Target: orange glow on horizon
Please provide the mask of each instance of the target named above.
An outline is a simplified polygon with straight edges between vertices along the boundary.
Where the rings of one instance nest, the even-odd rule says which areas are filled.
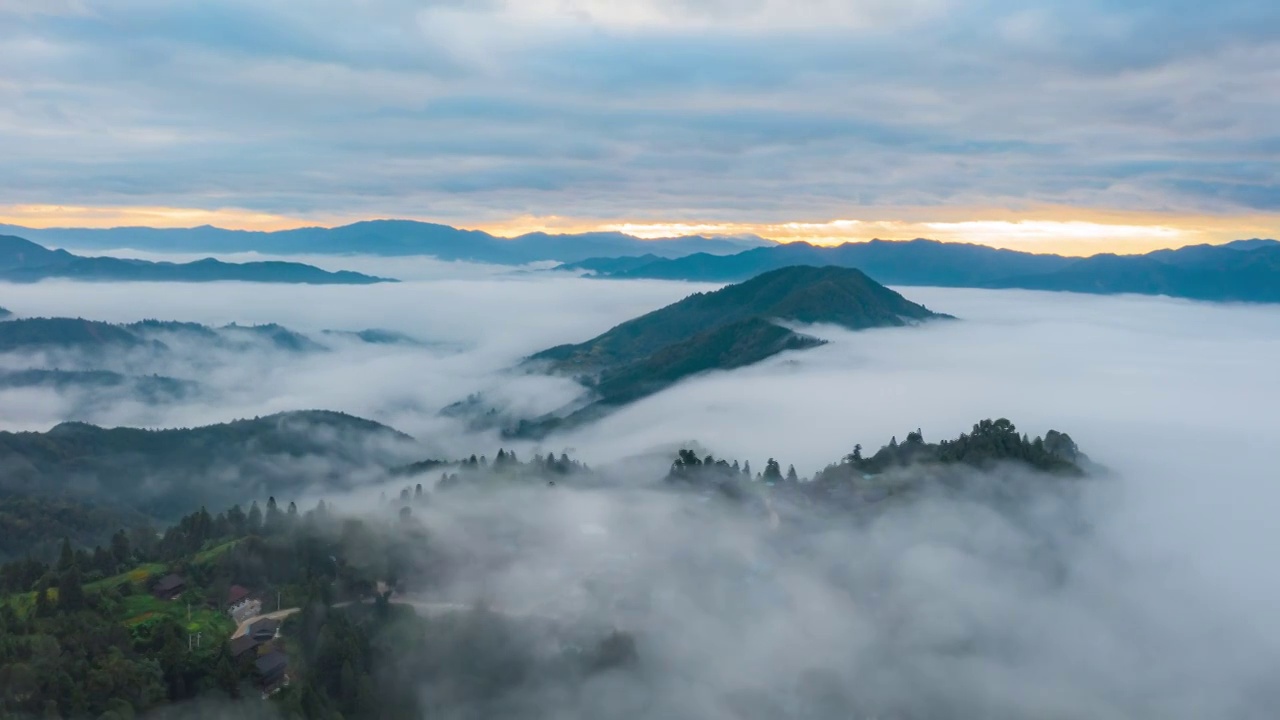
[[[513,237],[530,232],[569,233],[616,231],[647,239],[689,235],[755,235],[781,242],[805,241],[822,246],[879,239],[905,240],[921,237],[950,242],[964,242],[1034,252],[1086,255],[1106,252],[1140,253],[1162,248],[1280,235],[1280,215],[1227,217],[1109,212],[1062,207],[1046,207],[1021,211],[1006,209],[912,208],[878,209],[877,213],[892,218],[775,222],[738,222],[593,219],[553,216],[522,216],[494,222],[444,222],[468,229],[482,230],[501,237]],[[342,216],[300,218],[235,208],[206,209],[158,207],[96,207],[41,205],[0,205],[0,223],[36,228],[103,228],[124,227],[187,228],[206,224],[228,229],[271,231],[311,226],[332,227],[370,218]],[[441,219],[398,216],[434,222]]]

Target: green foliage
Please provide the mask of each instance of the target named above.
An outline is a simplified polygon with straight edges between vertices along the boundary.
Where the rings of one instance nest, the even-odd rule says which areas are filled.
[[[856,269],[798,266],[779,269],[711,293],[698,293],[669,306],[628,321],[585,343],[554,347],[530,357],[530,362],[546,364],[552,371],[576,375],[593,389],[595,402],[565,417],[554,415],[534,420],[522,419],[505,430],[514,437],[541,437],[554,430],[594,420],[610,408],[638,400],[697,373],[747,366],[787,350],[799,350],[821,345],[822,341],[782,327],[776,322],[830,323],[853,329],[900,326],[916,321],[942,317],[875,282]],[[462,412],[477,403],[468,402],[449,408],[452,413]]]
[[[64,422],[45,433],[0,433],[0,462],[13,469],[0,476],[0,497],[19,494],[34,496],[47,495],[50,488],[66,487],[66,477],[83,478],[85,490],[79,500],[93,500],[105,508],[125,506],[163,520],[176,518],[201,502],[215,501],[224,507],[265,485],[271,492],[294,490],[322,481],[341,483],[340,468],[380,463],[394,466],[400,457],[395,446],[408,447],[413,439],[377,423],[334,411],[293,412],[196,428],[149,430],[130,428],[106,429],[82,423]],[[289,460],[311,456],[321,457],[335,470],[328,476],[306,476],[286,464]],[[206,482],[205,475],[218,475],[218,482]]]
[[[940,317],[921,306],[908,301],[899,294],[875,282],[859,271],[851,268],[796,266],[775,270],[711,293],[697,293],[674,304],[626,322],[583,344],[560,346],[535,355],[530,359],[550,361],[558,371],[592,371],[638,361],[672,344],[688,340],[711,329],[754,319],[793,321],[807,323],[827,322],[854,329],[904,325],[909,321]]]

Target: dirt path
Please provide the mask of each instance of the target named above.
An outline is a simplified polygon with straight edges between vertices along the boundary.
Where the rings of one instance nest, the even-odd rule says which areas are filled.
[[[261,620],[268,619],[274,619],[281,620],[297,612],[301,609],[295,607],[262,614],[244,620],[231,635],[230,638],[234,639],[245,635],[252,624]]]

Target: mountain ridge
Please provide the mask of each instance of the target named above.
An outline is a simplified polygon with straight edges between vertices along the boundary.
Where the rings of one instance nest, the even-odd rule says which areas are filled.
[[[242,263],[227,263],[211,258],[185,263],[106,257],[79,256],[62,249],[52,250],[25,238],[11,235],[0,235],[0,281],[28,283],[55,278],[89,281],[146,281],[191,282],[236,281],[297,284],[370,284],[396,281],[351,271],[327,271],[311,265],[279,261],[262,261]]]
[[[0,432],[0,496],[73,493],[102,502],[127,507],[161,519],[173,516],[177,511],[214,500],[227,506],[261,490],[269,494],[291,489],[298,491],[309,487],[344,488],[359,480],[357,472],[373,466],[388,469],[402,464],[419,452],[417,441],[394,428],[346,413],[323,410],[301,410],[189,428],[102,427],[78,421],[61,422],[44,432]]]
[[[572,376],[585,387],[587,397],[546,416],[535,418],[506,418],[474,398],[446,407],[445,414],[479,416],[477,422],[504,425],[503,432],[512,437],[541,437],[557,429],[579,425],[700,373],[744,367],[789,350],[802,350],[825,344],[822,340],[786,327],[784,323],[837,325],[850,330],[901,326],[949,316],[934,312],[877,283],[855,268],[795,266],[779,269],[712,292],[697,292],[679,301],[627,321],[583,343],[559,345],[531,355],[521,365],[528,371]]]
[[[1051,290],[1106,294],[1131,293],[1164,295],[1201,300],[1260,302],[1280,302],[1280,241],[1261,239],[1242,240],[1220,245],[1195,245],[1138,255],[1099,254],[1085,258],[1036,254],[977,245],[918,239],[906,241],[876,240],[825,247],[801,243],[758,248],[727,256],[696,255],[642,262],[635,258],[595,258],[563,265],[556,269],[585,272],[605,278],[730,282],[801,261],[861,269],[878,281],[889,285]]]
[[[483,231],[458,229],[444,224],[397,219],[379,219],[361,221],[331,228],[316,226],[276,231],[229,230],[206,225],[192,228],[162,228],[128,227],[103,229],[73,228],[36,229],[0,224],[0,232],[10,232],[60,245],[89,249],[130,249],[169,252],[258,252],[286,255],[306,253],[330,254],[413,255],[432,255],[444,260],[464,260],[519,265],[542,261],[570,262],[598,255],[656,253],[669,258],[700,251],[731,253],[749,247],[765,245],[771,242],[755,236],[734,237],[682,236],[647,240],[613,231],[566,234],[534,232],[507,239]]]

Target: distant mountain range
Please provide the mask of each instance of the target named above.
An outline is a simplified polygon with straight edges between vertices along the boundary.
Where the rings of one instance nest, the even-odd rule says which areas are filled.
[[[226,263],[210,258],[187,263],[156,262],[108,257],[88,257],[75,255],[64,250],[52,250],[20,237],[0,235],[0,281],[17,282],[33,282],[53,278],[93,281],[163,281],[178,282],[241,281],[269,283],[316,284],[366,284],[395,281],[348,271],[331,272],[306,264],[276,261],[239,263]]]
[[[563,411],[538,419],[510,419],[490,412],[481,398],[472,398],[446,409],[447,414],[479,416],[482,423],[498,421],[512,437],[537,437],[558,429],[588,422],[616,408],[662,390],[687,377],[707,371],[732,369],[752,364],[787,350],[800,350],[820,345],[823,341],[783,326],[787,323],[830,323],[854,330],[897,326],[946,317],[909,301],[853,268],[796,266],[776,270],[711,293],[697,293],[681,301],[626,322],[585,343],[553,347],[531,356],[525,363],[527,369],[574,376],[590,390],[589,398]]]
[[[762,247],[723,257],[702,253],[671,259],[653,256],[603,257],[563,265],[562,269],[588,272],[603,277],[733,282],[788,265],[809,264],[859,268],[878,281],[889,285],[1029,289],[1108,294],[1125,293],[1154,294],[1213,301],[1280,302],[1280,242],[1273,240],[1244,240],[1222,245],[1200,245],[1130,256],[1106,254],[1085,258],[1035,254],[973,245],[919,239],[899,242],[877,240],[826,247],[800,243]]]
[[[175,352],[198,361],[192,371],[215,350],[226,353],[269,352],[300,354],[327,352],[343,344],[399,345],[425,347],[429,344],[393,331],[374,329],[354,331],[325,330],[314,338],[276,324],[211,327],[199,323],[147,320],[121,325],[79,318],[49,318],[21,318],[0,321],[0,354],[26,354],[50,367],[0,370],[0,390],[23,388],[89,391],[79,396],[85,406],[104,406],[120,399],[155,404],[197,399],[206,388],[200,382],[157,374],[153,371],[170,367]],[[5,362],[12,368],[16,361],[11,358]]]
[[[196,395],[201,387],[197,382],[156,375],[146,375],[132,376],[106,370],[70,370],[26,369],[11,371],[0,370],[0,389],[44,387],[62,390],[78,389],[91,390],[97,393],[117,391],[119,396],[149,404],[156,404],[181,401]]]
[[[247,325],[232,324],[215,328],[196,323],[148,320],[127,324],[118,324],[74,318],[22,318],[0,322],[0,353],[20,351],[67,350],[93,351],[144,348],[163,351],[171,344],[182,342],[200,343],[212,347],[247,350],[256,346],[296,352],[322,351],[328,348],[304,335],[275,324]]]
[[[37,229],[0,225],[0,230],[54,245],[79,249],[130,249],[166,252],[259,252],[269,254],[362,254],[392,256],[429,255],[446,260],[463,260],[498,264],[519,265],[541,261],[571,262],[602,255],[635,255],[650,253],[662,257],[679,257],[693,253],[732,254],[748,248],[774,244],[754,236],[739,238],[691,236],[644,240],[618,232],[563,234],[531,233],[508,239],[473,230],[462,230],[445,225],[403,220],[371,220],[333,228],[314,227],[270,232],[228,230],[207,226],[186,229],[128,228],[98,229]]]
[[[310,490],[333,491],[356,486],[373,469],[390,469],[420,458],[420,447],[411,437],[375,422],[336,412],[305,410],[197,428],[150,430],[131,428],[108,429],[82,423],[63,423],[46,432],[0,432],[0,495],[66,495],[107,505],[135,509],[160,519],[172,519],[198,506],[221,507],[271,495],[294,497]]]

